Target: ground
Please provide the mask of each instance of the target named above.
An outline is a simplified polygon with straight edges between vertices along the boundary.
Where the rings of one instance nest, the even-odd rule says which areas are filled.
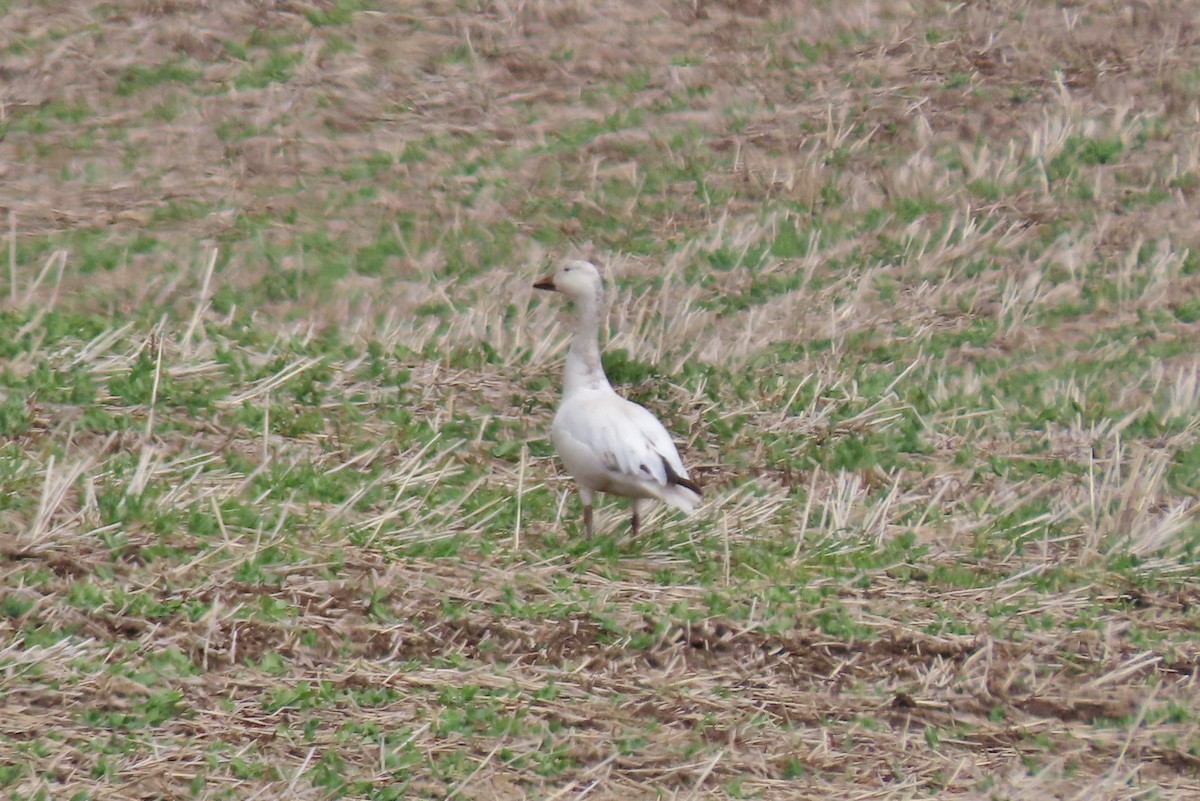
[[[66,2],[0,3],[0,462],[0,786],[11,799],[459,798],[1186,799],[1200,798],[1200,259],[1200,32],[1191,2],[676,1],[384,2],[377,0]],[[529,284],[561,257],[592,257],[611,287],[604,362],[615,385],[662,417],[706,495],[695,517],[657,508],[638,537],[628,536],[625,501],[604,500],[593,541],[582,537],[579,504],[549,445],[570,312]]]

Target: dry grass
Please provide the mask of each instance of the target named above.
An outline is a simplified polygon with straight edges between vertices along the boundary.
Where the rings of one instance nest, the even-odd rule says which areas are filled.
[[[0,3],[0,206],[9,214],[0,338],[0,784],[12,798],[495,798],[1194,799],[1200,791],[1198,663],[1200,410],[1195,194],[1200,182],[1200,32],[1188,3],[671,2],[255,3]],[[623,508],[598,509],[598,541],[576,539],[576,505],[545,441],[565,345],[559,310],[534,300],[528,281],[552,258],[589,255],[612,276],[609,353],[618,383],[667,419],[708,490],[696,519],[656,510],[642,539],[622,538]]]

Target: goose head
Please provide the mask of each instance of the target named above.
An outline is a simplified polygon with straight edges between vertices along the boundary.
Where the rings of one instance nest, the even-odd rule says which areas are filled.
[[[602,295],[602,280],[598,269],[590,262],[579,260],[570,260],[565,262],[552,274],[542,278],[533,284],[534,288],[563,293],[574,300],[595,299]]]

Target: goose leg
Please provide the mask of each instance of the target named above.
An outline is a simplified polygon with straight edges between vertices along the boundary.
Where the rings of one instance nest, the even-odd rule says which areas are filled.
[[[640,525],[639,504],[639,499],[633,499],[631,502],[631,531],[634,536],[638,534]]]
[[[593,493],[589,490],[581,489],[580,494],[583,505],[583,513],[584,525],[586,536],[590,539],[593,535]]]

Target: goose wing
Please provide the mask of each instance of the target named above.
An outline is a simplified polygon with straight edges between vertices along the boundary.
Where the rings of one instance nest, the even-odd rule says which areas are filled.
[[[563,405],[555,423],[579,445],[586,449],[604,470],[626,480],[651,483],[663,491],[675,485],[681,485],[699,494],[699,488],[690,480],[670,434],[658,419],[644,407],[613,394],[604,393]]]

